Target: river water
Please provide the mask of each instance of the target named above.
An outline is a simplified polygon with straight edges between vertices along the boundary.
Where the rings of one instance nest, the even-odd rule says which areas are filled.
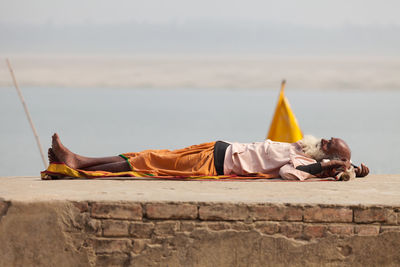
[[[274,111],[279,92],[276,90],[214,89],[141,89],[27,87],[22,89],[45,150],[49,147],[52,133],[58,132],[64,144],[76,153],[92,156],[108,156],[126,152],[162,148],[174,149],[208,141],[221,140],[244,142],[262,141],[265,137]],[[285,93],[304,133],[324,137],[341,137],[352,147],[353,163],[367,163],[372,173],[400,173],[399,155],[400,111],[400,91],[387,91],[339,90],[322,91],[303,90],[290,90]],[[1,87],[0,95],[0,176],[38,175],[43,168],[39,152],[16,92],[12,87]]]

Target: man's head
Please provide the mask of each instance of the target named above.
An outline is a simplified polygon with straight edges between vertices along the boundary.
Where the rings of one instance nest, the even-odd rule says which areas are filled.
[[[321,150],[331,159],[350,160],[351,156],[351,151],[349,147],[345,141],[339,138],[330,137],[332,138],[330,140],[322,139],[321,140]]]
[[[351,156],[351,151],[347,144],[341,139],[337,138],[332,138],[329,140],[323,139],[319,139],[315,137],[310,135],[306,135],[300,142],[304,153],[314,159],[318,161],[325,159],[341,159],[350,160]]]

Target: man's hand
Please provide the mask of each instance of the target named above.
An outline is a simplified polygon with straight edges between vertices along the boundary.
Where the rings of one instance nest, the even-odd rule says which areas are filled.
[[[364,177],[368,175],[369,173],[369,168],[364,164],[362,162],[360,167],[355,167],[356,178],[357,177]]]
[[[337,170],[341,170],[343,171],[349,168],[350,168],[351,164],[350,161],[346,160],[332,160],[325,162],[321,162],[321,166],[323,170],[333,170],[333,169]]]
[[[350,161],[346,160],[329,160],[331,161],[327,161],[321,162],[321,166],[323,171],[317,176],[319,177],[335,177],[338,173],[347,169],[350,168],[351,164]]]

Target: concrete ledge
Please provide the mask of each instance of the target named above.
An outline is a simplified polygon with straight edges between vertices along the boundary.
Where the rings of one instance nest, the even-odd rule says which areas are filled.
[[[34,177],[16,178],[0,178],[0,266],[164,266],[237,266],[328,265],[332,266],[355,265],[400,265],[400,259],[400,175],[375,176],[350,182],[315,182],[311,183],[267,182],[198,182],[79,180],[41,181]],[[275,201],[264,201],[275,196]],[[310,192],[315,195],[308,199]]]
[[[76,201],[88,200],[93,201],[123,201],[146,202],[166,201],[191,202],[254,203],[330,204],[351,205],[400,205],[400,175],[371,175],[367,177],[348,182],[271,182],[255,181],[251,182],[203,181],[170,181],[148,180],[42,180],[37,177],[6,177],[0,178],[0,197],[6,200],[31,201],[69,200]]]

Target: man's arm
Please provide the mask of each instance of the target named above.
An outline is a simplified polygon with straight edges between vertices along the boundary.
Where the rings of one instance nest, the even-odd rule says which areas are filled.
[[[315,175],[325,171],[331,175],[333,177],[336,172],[336,170],[344,169],[348,169],[350,166],[350,162],[348,161],[334,160],[329,160],[331,161],[323,162],[319,162],[307,165],[301,165],[296,167],[296,169]],[[353,165],[355,172],[357,177],[364,177],[369,174],[369,169],[365,164],[361,164],[361,166],[360,167]]]
[[[318,163],[314,163],[307,165],[300,165],[295,168],[297,169],[314,175],[319,173],[322,172],[322,167],[320,162],[316,162]]]
[[[296,169],[315,175],[320,174],[319,176],[329,176],[334,177],[338,170],[343,169],[341,170],[347,169],[351,166],[349,161],[335,160],[331,160],[329,161],[323,162],[319,162],[307,165],[301,165],[296,167]]]

